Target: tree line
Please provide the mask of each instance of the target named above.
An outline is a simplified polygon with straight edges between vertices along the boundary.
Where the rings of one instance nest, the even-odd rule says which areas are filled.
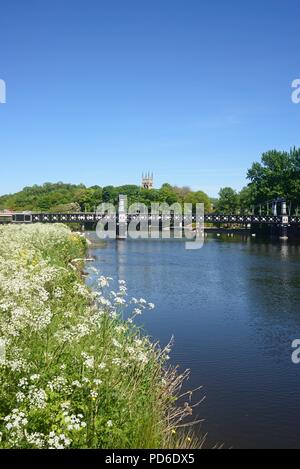
[[[0,210],[7,209],[15,211],[31,211],[66,212],[89,211],[95,211],[99,204],[103,202],[117,205],[119,194],[127,195],[129,205],[138,202],[143,203],[149,206],[153,203],[166,203],[170,205],[177,203],[183,204],[186,203],[204,203],[206,211],[212,211],[212,204],[208,195],[202,191],[192,191],[187,187],[176,187],[166,183],[159,189],[145,189],[136,185],[112,186],[103,187],[97,186],[87,187],[81,184],[79,185],[65,184],[60,182],[55,184],[47,183],[30,187],[26,187],[21,191],[15,194],[0,197]]]
[[[7,209],[15,211],[38,211],[61,212],[94,211],[101,202],[108,202],[117,205],[119,193],[127,195],[129,204],[140,202],[148,206],[152,203],[167,203],[171,205],[175,203],[204,203],[206,213],[214,211],[225,214],[254,213],[270,213],[272,201],[279,198],[286,199],[290,213],[295,214],[300,214],[300,150],[294,147],[288,152],[273,150],[263,154],[260,162],[255,162],[247,172],[248,185],[239,192],[230,187],[225,187],[220,190],[218,199],[212,199],[203,191],[193,191],[188,187],[181,187],[173,186],[167,183],[163,184],[161,188],[148,190],[136,185],[110,186],[101,187],[96,185],[89,188],[82,184],[76,185],[59,182],[55,184],[49,183],[27,187],[17,193],[0,197],[0,210]]]

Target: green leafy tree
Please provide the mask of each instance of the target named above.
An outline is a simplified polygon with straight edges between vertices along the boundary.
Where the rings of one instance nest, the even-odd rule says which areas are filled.
[[[236,214],[239,208],[239,197],[237,192],[233,189],[229,187],[225,187],[220,190],[219,194],[219,198],[218,202],[217,207],[218,212],[224,214]]]
[[[289,152],[285,152],[273,150],[262,155],[261,163],[254,163],[247,173],[247,177],[250,181],[250,185],[255,205],[262,205],[269,201],[279,198],[285,198],[290,204],[291,211],[295,211],[300,204],[300,149],[293,148]]]
[[[107,186],[103,188],[102,195],[102,201],[106,203],[115,203],[116,201],[117,194],[115,188],[112,186]]]
[[[198,192],[188,192],[184,198],[184,202],[187,203],[191,203],[194,205],[199,203],[203,203],[205,212],[208,213],[212,211],[212,205],[210,200],[207,194],[201,191],[196,191]]]
[[[170,205],[180,202],[180,198],[174,189],[170,184],[166,183],[164,183],[161,188],[159,192],[161,202],[165,202]]]
[[[239,207],[242,214],[248,214],[252,212],[253,208],[255,205],[255,195],[251,186],[246,186],[240,191],[239,196]]]

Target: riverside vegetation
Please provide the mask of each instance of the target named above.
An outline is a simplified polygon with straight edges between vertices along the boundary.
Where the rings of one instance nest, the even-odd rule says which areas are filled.
[[[128,299],[126,284],[120,279],[118,291],[110,291],[108,278],[98,276],[99,292],[92,291],[85,285],[81,275],[87,242],[82,236],[73,234],[63,225],[2,226],[0,229],[0,433],[0,448],[187,448],[201,445],[185,427],[185,417],[192,415],[193,406],[188,392],[179,406],[178,401],[183,381],[188,377],[188,371],[180,375],[176,369],[167,365],[171,345],[161,348],[149,340],[134,323],[134,318],[147,309],[151,310],[155,306],[142,299]]]

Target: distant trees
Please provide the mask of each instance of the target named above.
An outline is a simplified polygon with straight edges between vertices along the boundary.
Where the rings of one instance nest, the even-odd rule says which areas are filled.
[[[57,205],[53,207],[52,206],[51,212],[56,213],[73,213],[80,212],[81,210],[81,208],[79,204],[77,203],[71,203],[67,204]]]
[[[218,199],[210,199],[204,191],[193,191],[188,187],[179,187],[164,183],[161,188],[148,190],[136,185],[125,185],[116,187],[111,185],[102,188],[96,185],[88,188],[82,184],[77,185],[60,183],[53,184],[48,182],[40,186],[25,187],[22,191],[15,194],[0,197],[0,209],[9,209],[17,211],[66,211],[94,211],[101,202],[109,202],[117,205],[119,193],[127,195],[129,204],[140,202],[150,206],[151,203],[167,203],[171,205],[178,203],[182,205],[186,203],[204,203],[206,213],[213,211],[225,214],[232,214],[258,212],[264,213],[270,211],[270,201],[279,198],[285,198],[289,204],[290,213],[300,213],[300,149],[293,148],[288,152],[273,150],[263,154],[260,162],[254,162],[246,174],[250,183],[239,192],[229,187],[225,187],[220,190]]]
[[[181,201],[180,195],[174,189],[170,184],[164,183],[159,191],[159,201],[164,202],[165,202],[170,205],[174,204]]]
[[[98,186],[94,186],[90,188],[82,188],[74,193],[74,202],[78,204],[79,204],[80,207],[82,211],[94,211],[102,197],[103,189]]]
[[[204,205],[205,212],[207,213],[212,211],[212,204],[210,199],[207,194],[202,191],[198,191],[194,192],[190,191],[184,198],[184,202],[189,203],[195,204],[199,203],[203,203]]]
[[[21,191],[15,194],[0,197],[0,209],[10,209],[16,211],[23,211],[27,210],[36,211],[66,212],[79,211],[94,211],[101,202],[117,204],[119,194],[127,195],[129,205],[137,202],[144,203],[149,206],[152,203],[167,203],[172,206],[175,203],[204,203],[206,211],[211,211],[212,206],[209,198],[207,194],[201,191],[192,192],[190,188],[185,187],[181,188],[166,183],[159,189],[154,189],[148,190],[136,185],[126,185],[117,187],[110,185],[102,188],[98,186],[93,186],[88,188],[82,184],[78,185],[65,184],[60,182],[55,184],[46,183],[41,186],[26,187]]]
[[[40,186],[36,185],[30,187],[26,187],[21,191],[15,194],[0,197],[0,209],[6,208],[17,211],[23,211],[27,210],[36,211],[60,211],[61,208],[67,209],[69,206],[69,211],[74,208],[81,210],[94,210],[94,207],[97,206],[102,197],[102,190],[98,185],[91,188],[86,188],[83,184],[78,185],[66,184],[60,182],[54,184],[50,183],[46,183]],[[69,204],[76,204],[73,207]]]

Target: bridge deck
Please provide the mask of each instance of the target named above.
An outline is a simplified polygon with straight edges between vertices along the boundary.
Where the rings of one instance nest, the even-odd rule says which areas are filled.
[[[118,222],[119,218],[118,214],[107,215],[103,215],[95,213],[27,213],[23,214],[19,213],[11,215],[11,219],[5,216],[5,222],[20,223],[79,223],[81,224],[90,223],[94,224],[100,221],[106,222]],[[300,226],[300,217],[294,216],[241,215],[204,214],[204,223],[221,224],[252,225],[255,224],[280,225],[296,225]],[[133,220],[147,221],[148,218],[149,223],[167,222],[186,225],[197,222],[203,222],[203,217],[198,217],[190,215],[179,215],[173,214],[171,215],[130,215],[122,216],[122,222],[127,223]]]

